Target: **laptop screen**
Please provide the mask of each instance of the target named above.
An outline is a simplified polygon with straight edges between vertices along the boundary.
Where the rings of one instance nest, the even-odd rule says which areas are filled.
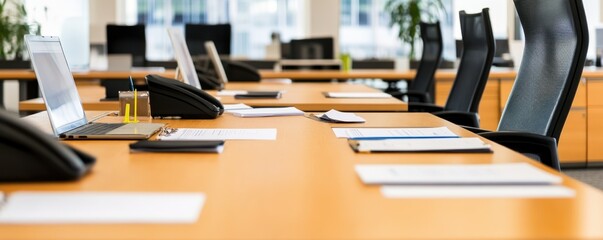
[[[31,60],[37,79],[55,135],[57,136],[62,133],[83,125],[87,123],[77,89],[72,75],[69,69],[60,41],[58,37],[38,36],[27,35],[26,40]]]
[[[225,71],[214,43],[214,42],[210,41],[206,41],[208,42],[205,42],[205,47],[213,66],[220,81],[224,82],[222,83],[227,83],[228,81]]]
[[[172,28],[167,29],[171,41],[175,57],[178,64],[179,70],[181,72],[184,82],[196,88],[201,89],[201,86],[195,69],[194,64],[186,43],[184,39],[182,34],[177,30]]]

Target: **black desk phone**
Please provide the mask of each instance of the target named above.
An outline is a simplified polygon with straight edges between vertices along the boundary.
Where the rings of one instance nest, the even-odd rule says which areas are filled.
[[[61,143],[54,137],[48,134],[42,132],[37,128],[26,123],[22,120],[3,111],[0,111],[0,182],[27,181],[56,181],[73,180],[78,179],[89,172],[95,161],[94,157]]]
[[[151,115],[154,117],[179,117],[185,119],[213,119],[218,117],[224,112],[224,108],[220,101],[215,98],[204,91],[191,86],[174,79],[167,78],[156,75],[148,75],[146,77],[149,93],[149,97],[151,108]]]

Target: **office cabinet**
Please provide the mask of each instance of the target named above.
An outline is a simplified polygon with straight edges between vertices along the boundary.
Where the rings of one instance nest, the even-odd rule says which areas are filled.
[[[588,86],[587,97],[587,127],[588,131],[587,144],[587,153],[588,165],[599,165],[603,164],[603,79],[588,79],[587,86]]]

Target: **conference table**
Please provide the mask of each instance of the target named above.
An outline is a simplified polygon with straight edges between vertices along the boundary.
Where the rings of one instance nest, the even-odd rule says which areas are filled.
[[[427,113],[357,113],[368,121],[362,124],[332,124],[318,121],[302,116],[259,118],[237,118],[231,115],[224,115],[214,120],[170,120],[148,119],[143,121],[166,123],[173,127],[213,128],[276,128],[278,132],[276,141],[235,140],[226,142],[223,153],[131,153],[127,146],[133,141],[64,141],[64,143],[96,156],[98,161],[90,174],[75,182],[60,182],[0,183],[0,191],[9,194],[16,191],[135,192],[204,192],[207,199],[197,221],[192,224],[47,224],[0,225],[0,239],[263,239],[543,239],[603,239],[603,192],[548,168],[500,145],[484,140],[492,145],[493,153],[403,153],[361,154],[353,152],[345,139],[335,138],[331,127],[426,127],[445,126],[461,136],[476,136],[462,128]],[[387,199],[380,192],[380,187],[366,185],[361,182],[354,170],[355,164],[495,164],[523,161],[545,171],[558,175],[563,179],[562,185],[575,191],[573,198],[429,198]],[[24,119],[49,132],[45,111]],[[99,120],[108,122],[119,121],[118,117],[106,117]]]
[[[218,97],[223,104],[227,104],[244,103],[253,107],[287,107],[292,106],[304,111],[327,111],[331,109],[336,109],[342,111],[407,111],[407,104],[399,100],[392,97],[386,98],[328,98],[324,96],[324,92],[380,92],[380,91],[361,84],[333,83],[296,83],[290,84],[268,83],[236,83],[227,83],[225,89],[230,90],[267,91],[283,91],[281,99],[236,99],[232,96],[221,96],[217,91],[213,90],[207,91],[211,94]],[[86,85],[77,87],[85,110],[119,110],[119,102],[115,101],[100,101],[104,96],[105,93],[103,87],[96,85]],[[46,109],[42,98],[37,98],[19,102],[19,111],[41,111]]]

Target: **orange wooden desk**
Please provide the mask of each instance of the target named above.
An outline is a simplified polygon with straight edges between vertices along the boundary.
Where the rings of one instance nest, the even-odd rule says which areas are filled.
[[[126,71],[122,72],[108,71],[99,71],[77,72],[72,73],[75,80],[85,80],[104,79],[127,80],[131,76],[136,79],[144,79],[145,76],[149,74],[158,74],[165,77],[175,77],[175,70],[167,70],[162,72],[152,71],[136,71]],[[33,70],[14,69],[12,70],[8,69],[6,70],[0,70],[0,79],[5,80],[36,80],[36,76]]]
[[[576,191],[576,198],[561,199],[384,199],[377,186],[365,186],[354,173],[354,165],[361,163],[456,163],[460,164],[518,162],[531,162],[537,166],[542,167],[521,155],[494,144],[494,154],[356,154],[348,146],[346,140],[335,138],[331,130],[333,125],[312,120],[305,117],[241,118],[225,115],[215,120],[160,120],[175,127],[232,128],[278,128],[277,141],[228,141],[222,154],[187,154],[129,153],[128,145],[132,141],[71,141],[65,142],[98,157],[98,161],[91,174],[76,182],[0,184],[0,191],[7,193],[20,190],[183,192],[204,192],[208,197],[198,221],[193,224],[130,224],[0,225],[0,239],[226,239],[558,239],[603,239],[603,192],[562,175],[564,185]],[[447,126],[453,131],[465,137],[473,134],[428,114],[418,113],[359,113],[368,123],[344,126],[391,127]]]
[[[345,99],[327,98],[321,93],[327,91],[358,92],[379,92],[365,85],[328,83],[300,83],[288,84],[228,83],[225,89],[238,90],[279,90],[284,91],[281,99],[235,99],[231,96],[220,96],[220,100],[225,104],[242,103],[255,107],[282,107],[293,106],[305,111],[327,111],[331,109],[337,109],[343,111],[407,111],[407,104],[394,98],[366,99]],[[119,103],[115,101],[99,101],[104,95],[104,89],[99,86],[79,86],[80,97],[86,110],[119,110]],[[20,111],[40,111],[45,110],[45,106],[41,98],[37,98],[20,102],[19,107]],[[216,95],[217,91],[209,91],[211,94]]]

